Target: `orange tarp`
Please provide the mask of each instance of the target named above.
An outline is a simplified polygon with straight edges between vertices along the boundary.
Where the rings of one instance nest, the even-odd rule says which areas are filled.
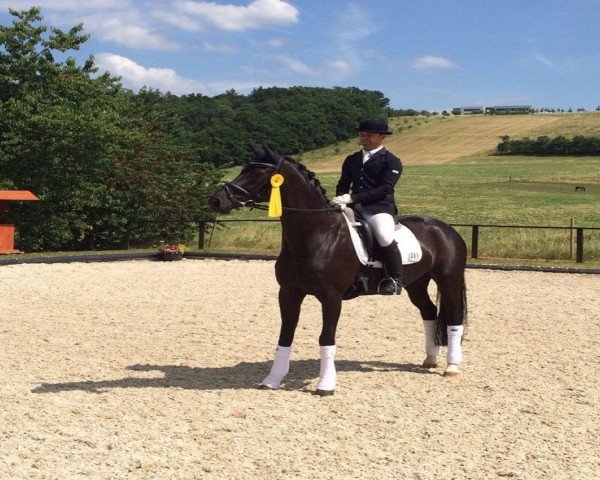
[[[39,200],[35,195],[28,191],[16,190],[0,190],[0,200],[20,201]]]

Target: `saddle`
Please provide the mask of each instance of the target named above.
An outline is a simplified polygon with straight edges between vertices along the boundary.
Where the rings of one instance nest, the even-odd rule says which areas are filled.
[[[379,251],[379,246],[375,239],[372,229],[362,218],[359,211],[356,211],[350,208],[344,208],[344,214],[359,261],[364,265],[373,268],[382,268],[381,257]],[[418,240],[409,228],[404,225],[396,217],[396,228],[394,236],[401,254],[403,266],[416,263],[422,259],[422,251],[421,246]]]
[[[362,219],[359,211],[345,207],[344,212],[353,243],[357,256],[363,267],[357,275],[352,285],[344,295],[343,299],[350,299],[362,295],[376,294],[379,281],[382,277],[383,264],[381,259],[380,248],[376,240],[372,229],[369,224]],[[414,264],[422,259],[422,250],[420,244],[410,229],[399,222],[396,217],[395,239],[401,254],[403,265]]]

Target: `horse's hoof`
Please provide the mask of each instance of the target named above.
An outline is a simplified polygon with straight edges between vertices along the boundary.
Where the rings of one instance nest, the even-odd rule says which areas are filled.
[[[427,355],[426,359],[423,361],[422,366],[424,368],[436,368],[438,365],[437,356],[433,355]]]
[[[257,388],[261,390],[277,390],[277,388],[271,385],[265,384],[259,384]]]
[[[321,390],[317,389],[314,393],[314,395],[323,397],[326,396],[333,396],[334,394],[334,390]]]
[[[454,364],[448,364],[444,373],[443,376],[450,377],[455,377],[459,376],[459,369],[458,365]]]

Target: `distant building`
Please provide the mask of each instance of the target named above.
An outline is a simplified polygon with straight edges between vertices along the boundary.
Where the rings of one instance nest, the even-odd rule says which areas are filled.
[[[485,107],[481,106],[475,106],[471,107],[461,107],[455,108],[452,110],[452,114],[455,115],[463,115],[480,114],[484,113],[485,109]]]
[[[490,114],[490,115],[499,114],[528,114],[533,112],[533,107],[530,105],[510,105],[508,106],[497,106],[487,107],[481,106],[457,107],[452,109],[452,114],[455,115]]]
[[[485,107],[485,114],[509,114],[507,115],[514,114],[528,114],[533,112],[533,107],[530,105],[512,105],[508,106],[501,106]]]

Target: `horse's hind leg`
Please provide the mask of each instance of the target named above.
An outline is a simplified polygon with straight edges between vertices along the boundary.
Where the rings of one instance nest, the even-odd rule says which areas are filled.
[[[291,347],[299,318],[301,305],[304,298],[305,294],[296,290],[280,287],[279,300],[281,319],[281,327],[279,339],[272,367],[268,376],[262,381],[260,385],[265,388],[272,389],[278,389],[289,370]]]
[[[464,330],[463,324],[466,319],[466,288],[463,275],[459,278],[455,278],[438,283],[441,299],[439,317],[440,328],[444,330],[439,333],[446,334],[443,339],[443,343],[447,345],[447,365],[444,376],[455,376],[459,374],[459,366],[462,361],[462,338]]]
[[[423,362],[422,366],[426,368],[434,368],[438,366],[437,359],[440,352],[440,346],[436,344],[437,316],[437,306],[432,302],[427,290],[431,278],[428,275],[405,287],[412,303],[419,309],[423,323],[425,338],[425,349],[426,357]]]

